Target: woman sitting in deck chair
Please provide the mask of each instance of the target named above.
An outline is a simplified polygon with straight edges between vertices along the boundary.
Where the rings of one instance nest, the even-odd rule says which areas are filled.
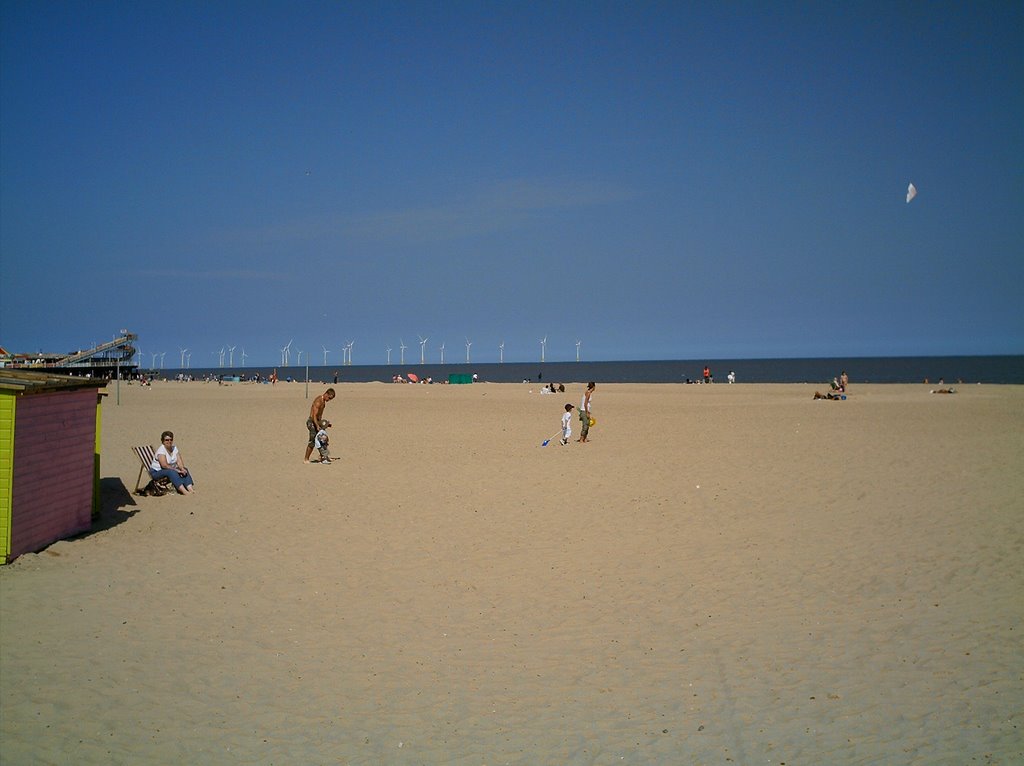
[[[161,434],[161,443],[155,453],[154,459],[150,467],[150,474],[155,479],[166,477],[170,480],[179,494],[186,495],[194,494],[192,475],[185,466],[178,448],[174,444],[174,436],[172,432],[166,431]]]

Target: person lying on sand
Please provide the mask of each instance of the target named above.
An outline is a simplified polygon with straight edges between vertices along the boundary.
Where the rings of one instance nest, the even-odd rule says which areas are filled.
[[[846,398],[843,395],[830,392],[825,394],[816,391],[814,395],[813,399],[818,400],[818,399],[837,400],[841,400]]]

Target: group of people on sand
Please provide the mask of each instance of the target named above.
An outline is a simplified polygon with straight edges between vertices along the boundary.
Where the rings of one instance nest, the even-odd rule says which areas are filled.
[[[701,378],[695,381],[688,376],[685,376],[685,382],[688,384],[710,384],[714,383],[714,377],[709,365],[705,365],[703,369]],[[735,383],[736,379],[735,371],[730,371],[727,377],[729,383]]]
[[[161,443],[155,452],[153,462],[148,466],[152,480],[168,479],[178,494],[189,495],[194,494],[194,482],[190,471],[186,466],[180,450],[174,443],[174,433],[166,430],[161,435]],[[327,430],[333,424],[324,417],[325,406],[337,396],[334,388],[329,388],[313,400],[306,423],[309,436],[304,457],[305,463],[330,464],[332,460],[329,448],[330,438]],[[578,412],[581,428],[577,443],[588,443],[590,426],[596,422],[592,417],[592,398],[597,385],[591,381],[583,394]],[[565,411],[562,417],[560,444],[567,445],[572,435],[572,412],[575,407],[570,403],[565,405]],[[316,459],[310,459],[315,448],[318,454]],[[559,392],[564,392],[564,385],[558,385]]]
[[[589,438],[589,428],[597,422],[592,416],[592,400],[596,386],[595,382],[589,382],[581,400],[578,412],[581,428],[581,434],[577,441],[579,443],[587,443]],[[561,419],[560,438],[559,443],[563,446],[568,444],[572,436],[572,413],[575,408],[573,404],[566,402]],[[564,386],[559,385],[559,389],[564,393]]]
[[[831,383],[831,390],[823,394],[816,391],[813,398],[816,400],[820,399],[833,400],[845,400],[849,377],[844,369],[838,378],[834,376]]]
[[[329,388],[313,400],[306,424],[309,437],[305,451],[304,462],[311,463],[330,464],[329,439],[327,428],[331,428],[331,423],[323,417],[326,404],[335,398],[336,394],[334,388]],[[596,422],[592,415],[592,405],[593,395],[596,389],[596,382],[590,381],[583,395],[578,412],[581,430],[577,443],[587,443],[589,438],[589,430]],[[572,411],[576,408],[570,402],[564,406],[560,429],[561,437],[559,442],[563,445],[567,445],[572,435]],[[319,459],[311,459],[314,448],[318,451]],[[561,392],[565,391],[564,385],[559,384],[557,388]]]

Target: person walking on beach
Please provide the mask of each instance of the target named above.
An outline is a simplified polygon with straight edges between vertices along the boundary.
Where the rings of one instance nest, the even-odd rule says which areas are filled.
[[[571,423],[572,417],[571,413],[574,407],[571,403],[566,403],[564,407],[565,412],[562,417],[562,437],[559,443],[563,446],[567,445],[569,440],[571,437]]]
[[[592,381],[588,383],[587,388],[582,398],[579,410],[579,416],[581,423],[581,436],[577,441],[584,444],[588,441],[591,413],[592,396],[597,384]]]
[[[842,391],[845,393],[847,389],[848,385],[848,376],[845,370],[843,370],[840,375],[839,382]]]
[[[309,463],[311,454],[316,444],[316,435],[322,428],[322,418],[326,403],[335,398],[335,392],[333,388],[328,388],[324,393],[316,397],[311,405],[310,414],[306,424],[309,434],[309,439],[305,454],[304,462]]]

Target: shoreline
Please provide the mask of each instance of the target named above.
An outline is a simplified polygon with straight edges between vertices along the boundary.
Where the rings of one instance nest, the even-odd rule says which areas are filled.
[[[448,363],[444,365],[427,363],[336,366],[318,365],[308,367],[312,378],[332,379],[334,371],[351,382],[389,382],[395,374],[413,372],[420,376],[430,375],[439,381],[453,374],[479,373],[481,380],[506,383],[518,383],[525,379],[536,382],[539,374],[547,380],[612,381],[626,383],[684,383],[688,376],[693,382],[701,379],[704,365],[709,364],[718,384],[725,384],[728,372],[735,371],[740,383],[776,384],[826,382],[847,369],[854,384],[885,383],[916,383],[926,380],[966,381],[963,385],[979,382],[1024,386],[1024,355],[990,355],[983,356],[856,357],[838,358],[792,358],[571,362]],[[205,368],[159,371],[171,377],[180,373],[190,373],[198,377],[261,373],[265,378],[275,368],[281,380],[289,376],[303,382],[307,368],[271,366],[232,368]]]

